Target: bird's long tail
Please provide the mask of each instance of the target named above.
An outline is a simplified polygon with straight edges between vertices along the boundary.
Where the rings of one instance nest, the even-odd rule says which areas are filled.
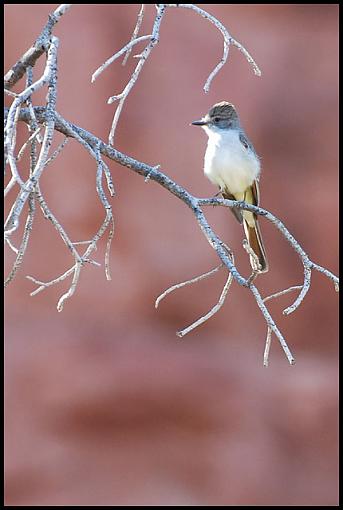
[[[268,272],[268,264],[259,226],[257,218],[255,216],[254,226],[249,225],[248,221],[243,218],[243,224],[246,237],[250,247],[256,255],[258,259],[260,265],[259,272]],[[250,255],[250,262],[253,269],[257,269],[255,259]]]

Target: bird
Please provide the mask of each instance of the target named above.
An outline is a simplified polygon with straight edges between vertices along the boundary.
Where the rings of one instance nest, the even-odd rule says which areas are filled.
[[[222,101],[213,105],[205,116],[190,124],[202,127],[208,136],[208,142],[204,160],[204,174],[213,184],[218,186],[221,194],[224,199],[244,201],[248,204],[259,206],[260,201],[259,180],[261,169],[260,159],[241,125],[237,111],[234,105],[226,101]],[[253,257],[250,253],[250,263],[253,270],[262,273],[267,272],[269,268],[257,214],[234,207],[231,210],[238,221],[243,225],[246,239],[251,249],[257,257]]]

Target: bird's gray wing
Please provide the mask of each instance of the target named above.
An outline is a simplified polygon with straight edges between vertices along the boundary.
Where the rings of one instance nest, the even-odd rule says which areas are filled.
[[[230,209],[240,224],[244,223],[243,222],[243,218],[241,210],[235,207],[231,207]],[[226,190],[221,192],[224,199],[235,200],[237,199],[226,189]]]

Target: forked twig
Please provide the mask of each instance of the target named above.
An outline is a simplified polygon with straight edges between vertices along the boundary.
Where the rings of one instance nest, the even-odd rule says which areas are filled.
[[[193,4],[156,4],[157,11],[151,35],[137,37],[139,29],[141,25],[144,14],[144,4],[142,4],[138,17],[137,22],[130,41],[122,48],[112,56],[93,73],[92,78],[92,82],[115,60],[125,53],[123,64],[125,64],[133,46],[147,39],[151,39],[149,43],[139,55],[135,55],[139,60],[137,65],[129,81],[121,93],[110,97],[107,101],[109,105],[118,100],[119,102],[114,115],[109,136],[109,144],[113,145],[115,132],[124,103],[133,86],[136,82],[139,75],[154,46],[158,43],[159,37],[160,25],[166,8],[170,8],[174,7],[191,9],[215,25],[218,30],[222,33],[224,40],[224,44],[223,55],[220,61],[208,77],[204,86],[204,92],[208,92],[213,79],[220,70],[225,64],[228,58],[230,44],[236,46],[243,54],[253,69],[255,75],[260,76],[261,72],[253,58],[243,45],[232,37],[222,23],[203,9]]]
[[[109,141],[110,145],[114,145],[114,135],[124,103],[127,97],[135,83],[145,63],[151,52],[158,42],[160,26],[165,10],[165,5],[159,4],[157,7],[157,11],[150,41],[143,51],[139,56],[139,60],[135,69],[130,79],[121,94],[108,98],[108,105],[115,101],[120,100],[114,115],[109,136]]]
[[[195,283],[204,279],[210,276],[216,272],[223,267],[223,263],[220,264],[220,265],[211,270],[210,271],[188,280],[174,285],[170,287],[166,290],[159,296],[158,297],[155,302],[155,308],[157,309],[160,303],[167,295],[176,290],[185,286]]]
[[[205,322],[215,314],[217,313],[224,303],[226,297],[232,281],[232,276],[230,272],[218,301],[214,307],[205,315],[201,317],[189,326],[178,332],[177,333],[178,337],[182,337],[197,327]],[[195,283],[211,276],[223,267],[223,263],[208,272],[196,277],[178,284],[172,286],[165,291],[156,299],[155,304],[155,308],[157,308],[161,300],[173,291],[188,285]],[[222,245],[233,264],[234,264],[234,257],[232,252],[228,246],[225,243],[221,242]]]
[[[205,315],[201,317],[190,325],[182,330],[177,332],[177,336],[181,337],[181,338],[197,327],[205,322],[218,312],[223,305],[225,301],[228,292],[233,279],[232,273],[229,273],[221,294],[218,301],[210,311]]]
[[[138,33],[142,23],[145,11],[145,4],[142,4],[140,9],[135,27],[133,33],[131,37],[131,41],[130,42],[137,38]],[[125,66],[132,49],[132,47],[128,49],[122,62],[122,65]]]
[[[141,36],[137,38],[133,39],[126,45],[108,59],[93,73],[91,78],[91,82],[94,83],[95,81],[106,68],[110,65],[123,54],[126,52],[131,51],[132,47],[137,44],[141,42],[152,38],[152,34],[148,34],[150,35]],[[122,97],[121,96],[121,95],[117,96],[113,96],[113,97],[118,98]]]
[[[204,90],[206,93],[209,91],[210,85],[213,79],[219,71],[225,64],[227,60],[229,52],[229,47],[231,43],[238,48],[243,54],[249,63],[251,65],[256,76],[261,76],[261,71],[256,63],[250,54],[245,48],[242,44],[237,41],[232,37],[224,26],[215,17],[211,15],[207,12],[199,7],[193,4],[168,4],[168,7],[172,7],[185,8],[193,10],[209,21],[216,26],[217,29],[222,33],[224,40],[224,46],[223,55],[220,61],[215,68],[208,77],[206,82],[204,86]]]

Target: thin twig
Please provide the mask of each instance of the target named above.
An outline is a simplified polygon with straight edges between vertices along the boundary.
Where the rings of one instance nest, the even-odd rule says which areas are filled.
[[[291,365],[295,364],[295,360],[287,344],[285,339],[280,331],[277,327],[275,323],[265,305],[258,290],[255,285],[251,284],[250,289],[254,296],[257,304],[259,307],[266,321],[268,326],[277,337],[286,355],[288,360]]]
[[[279,297],[294,290],[297,290],[302,289],[303,286],[301,285],[297,285],[299,286],[292,286],[286,289],[270,295],[263,299],[263,302],[266,302],[271,299]]]
[[[13,119],[11,125],[13,128],[12,135],[11,139],[5,139],[4,145],[5,151],[5,155],[6,159],[10,166],[12,177],[10,183],[9,183],[12,188],[12,182],[16,183],[20,186],[25,185],[21,177],[17,168],[16,161],[14,154],[16,142],[16,135],[17,131],[16,127],[20,113],[20,103],[13,111]],[[5,134],[8,127],[8,119],[5,128]]]
[[[96,177],[96,186],[97,192],[106,212],[105,222],[112,222],[112,227],[109,234],[105,255],[105,272],[107,280],[111,280],[109,264],[110,247],[114,232],[114,222],[113,218],[112,209],[107,199],[103,190],[102,183],[102,174],[104,166],[101,159],[99,145],[96,150],[97,157],[98,163],[98,167]]]
[[[156,300],[155,303],[155,308],[157,309],[160,303],[167,295],[176,290],[185,286],[195,283],[204,279],[210,276],[216,272],[223,267],[223,263],[220,264],[220,265],[209,271],[201,275],[180,283],[174,285],[165,290]]]
[[[201,317],[196,321],[189,326],[178,332],[177,331],[177,336],[181,337],[181,338],[197,327],[205,322],[209,319],[215,314],[217,313],[224,303],[231,284],[233,277],[230,272],[218,301],[214,307],[205,315]]]
[[[61,238],[77,262],[81,262],[81,257],[71,241],[65,230],[61,225],[49,208],[43,196],[38,183],[35,190],[37,199],[39,203],[43,213],[46,219],[50,220],[53,225],[59,234]]]
[[[35,117],[35,114],[33,106],[31,99],[31,97],[29,97],[26,101],[27,104],[29,109],[31,120],[30,124],[28,125],[29,129],[30,132],[34,131],[34,127],[32,126],[38,126],[38,123]],[[37,137],[37,141],[41,144],[43,140],[40,134],[38,134]],[[28,75],[32,69],[33,68],[28,67],[27,72]]]
[[[210,74],[205,83],[204,87],[204,91],[207,93],[209,91],[210,85],[213,79],[219,71],[225,64],[227,60],[229,52],[229,47],[231,43],[238,48],[243,54],[249,63],[251,65],[256,76],[261,76],[261,71],[256,63],[248,51],[237,41],[232,37],[224,26],[215,17],[211,15],[207,12],[199,7],[193,4],[167,4],[168,7],[172,7],[185,8],[193,10],[216,26],[217,29],[222,33],[224,40],[224,46],[223,55],[220,61],[215,68]]]
[[[80,275],[81,267],[82,263],[78,261],[78,262],[75,263],[74,270],[74,274],[71,285],[67,292],[61,296],[61,297],[58,302],[57,307],[58,312],[60,312],[63,310],[64,302],[68,299],[74,294]]]
[[[66,137],[63,141],[57,148],[50,157],[46,160],[45,167],[46,167],[55,160],[62,151],[67,143],[69,139]]]
[[[40,286],[29,295],[33,296],[51,286],[59,283],[74,273],[73,279],[69,289],[59,300],[57,306],[57,311],[62,312],[65,301],[71,297],[74,293],[80,276],[80,272],[82,265],[86,262],[91,262],[88,257],[92,251],[96,249],[96,245],[98,241],[102,236],[108,227],[109,221],[108,217],[106,217],[100,228],[91,241],[84,254],[77,260],[73,266],[60,276],[48,282],[43,282],[36,279],[31,276],[27,276],[28,279]],[[78,243],[70,243],[73,244],[83,244],[83,241]]]
[[[22,241],[18,250],[17,251],[17,256],[10,272],[8,276],[5,280],[4,285],[6,287],[12,281],[21,265],[24,257],[25,252],[27,248],[29,237],[31,233],[35,211],[35,202],[34,193],[29,194],[29,211],[24,229],[24,233],[23,236]],[[9,239],[6,240],[9,242]]]
[[[80,241],[72,242],[73,245],[80,245],[89,244],[93,241],[92,240],[89,240],[85,241]]]
[[[15,134],[15,119],[17,112],[22,102],[26,101],[32,93],[40,88],[47,83],[49,83],[49,88],[46,114],[47,112],[47,119],[43,141],[39,157],[35,168],[31,176],[21,188],[19,193],[13,205],[5,223],[5,229],[6,235],[10,235],[18,228],[20,215],[30,193],[34,191],[35,185],[44,169],[47,157],[52,141],[55,120],[54,116],[56,99],[56,73],[57,59],[58,39],[52,35],[47,60],[46,67],[42,77],[32,85],[28,87],[15,99],[10,107],[6,124],[5,137],[5,144],[9,156],[11,153],[11,161],[14,161],[12,150],[12,141]]]
[[[109,263],[110,259],[110,250],[112,241],[114,234],[114,219],[112,215],[111,220],[112,225],[110,229],[106,247],[105,256],[105,272],[106,278],[109,282],[111,280],[110,265]]]
[[[38,280],[31,276],[27,275],[26,278],[38,285],[40,286],[29,294],[32,297],[40,292],[46,288],[62,281],[70,275],[74,270],[75,265],[74,267],[73,265],[72,267],[65,272],[65,273],[51,281],[47,282],[43,282]]]
[[[269,363],[269,357],[271,342],[272,329],[268,326],[267,329],[267,335],[266,339],[264,355],[263,360],[263,365],[266,367],[268,367]]]
[[[300,292],[293,304],[286,308],[283,312],[284,315],[288,315],[296,310],[300,305],[309,290],[311,281],[311,268],[306,265],[304,265],[304,282],[303,284]]]
[[[137,38],[138,33],[142,23],[145,11],[145,4],[142,4],[140,9],[135,27],[133,33],[131,37],[131,41],[130,42]],[[125,66],[132,49],[132,47],[128,49],[122,62],[122,65]]]
[[[181,337],[185,335],[192,330],[201,324],[205,322],[215,314],[221,307],[223,305],[232,280],[232,276],[229,272],[229,277],[225,284],[221,295],[216,305],[204,316],[199,319],[183,330],[176,334]],[[192,284],[202,280],[210,276],[216,272],[223,267],[223,263],[215,268],[201,275],[191,279],[175,285],[169,288],[156,299],[155,304],[155,308],[157,308],[161,300],[165,297],[170,293],[184,286]],[[225,250],[233,265],[234,263],[234,258],[233,254],[231,250],[224,242],[220,241],[221,245]]]
[[[35,204],[35,192],[30,192],[28,201],[29,205],[29,210],[24,228],[24,231],[21,243],[18,250],[11,244],[8,237],[5,238],[10,247],[16,252],[16,258],[9,274],[4,283],[5,287],[13,280],[21,265],[28,245],[29,238],[31,233],[36,209]],[[40,127],[37,127],[38,124],[33,120],[29,123],[33,130],[36,126],[35,136],[30,137],[31,139],[30,162],[30,178],[32,175],[37,162],[36,151],[36,140]],[[26,87],[32,86],[33,77],[32,68],[28,67],[27,72]],[[28,103],[30,103],[30,98],[28,98]]]
[[[7,238],[5,238],[6,243],[7,243],[14,253],[18,254],[18,250],[19,251],[13,244],[10,239],[10,238],[5,237]]]
[[[114,197],[116,194],[113,183],[112,178],[110,171],[108,167],[102,159],[101,162],[105,175],[107,183],[107,187],[109,191],[111,197]]]
[[[148,34],[150,35],[141,36],[137,38],[130,41],[127,45],[122,48],[103,63],[92,75],[91,79],[91,83],[94,83],[95,81],[105,69],[117,59],[124,53],[130,50],[131,52],[132,47],[140,42],[147,40],[152,38],[152,34]],[[117,98],[120,96],[113,96]]]
[[[28,139],[23,145],[18,153],[17,158],[16,156],[16,161],[20,161],[20,160],[22,157],[25,150],[30,143],[38,134],[42,128],[42,126],[39,126],[31,135]]]
[[[4,93],[10,96],[15,98],[18,97],[18,94],[6,89],[5,87],[4,89]]]
[[[112,97],[108,99],[108,105],[119,99],[119,103],[114,115],[109,136],[109,144],[113,146],[114,142],[114,135],[122,109],[125,101],[136,81],[144,65],[152,50],[159,41],[159,34],[160,26],[165,10],[165,5],[159,4],[157,8],[157,13],[155,19],[150,41],[141,54],[137,65],[130,79],[121,94]]]
[[[10,180],[6,186],[4,192],[4,197],[6,197],[9,192],[17,182],[15,175],[12,175],[11,179]]]
[[[142,69],[145,62],[149,56],[151,51],[158,41],[159,35],[160,23],[166,7],[180,7],[192,9],[215,25],[218,30],[222,33],[224,40],[224,45],[223,56],[215,68],[210,74],[204,86],[205,93],[209,91],[210,85],[213,79],[226,62],[229,54],[229,49],[230,43],[234,44],[243,53],[250,64],[251,64],[256,75],[260,76],[261,72],[255,61],[244,47],[229,34],[227,30],[216,18],[197,6],[192,4],[157,4],[157,12],[151,36],[144,36],[137,38],[138,32],[144,12],[143,5],[139,14],[137,23],[132,37],[129,43],[118,52],[107,60],[92,76],[92,83],[101,72],[117,58],[121,55],[126,52],[125,62],[128,55],[134,45],[146,38],[150,38],[151,40],[144,50],[139,55],[135,55],[139,60],[137,65],[129,81],[123,91],[119,94],[112,96],[108,99],[108,104],[112,104],[115,101],[119,100],[113,119],[109,137],[109,142],[113,147],[114,141],[114,135],[124,103],[127,97],[135,83]]]

